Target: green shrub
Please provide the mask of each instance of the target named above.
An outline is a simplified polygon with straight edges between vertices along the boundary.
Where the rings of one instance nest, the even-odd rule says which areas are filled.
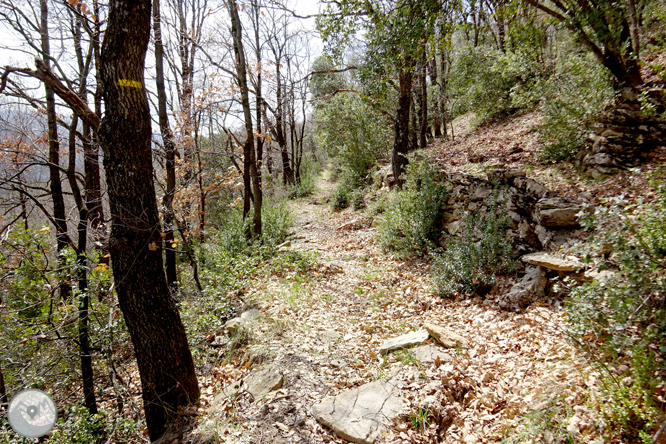
[[[540,136],[544,147],[540,157],[543,162],[570,159],[576,155],[585,141],[587,133],[607,102],[614,96],[610,75],[591,54],[571,52],[565,49],[558,62],[556,72],[544,85],[545,97],[545,105],[544,109],[545,119],[539,129]]]
[[[326,101],[319,102],[314,114],[315,126],[315,139],[319,147],[325,149],[338,168],[348,171],[357,176],[363,177],[376,162],[378,158],[389,154],[392,140],[392,129],[389,121],[383,116],[366,104],[358,95],[349,93],[340,93]]]
[[[315,191],[317,177],[321,170],[321,165],[310,158],[306,158],[301,166],[301,175],[300,182],[290,187],[288,191],[288,197],[291,199],[295,199],[308,196]]]
[[[521,108],[530,108],[536,104],[538,86],[543,76],[543,70],[537,62],[532,58],[520,53],[502,52],[492,48],[480,46],[464,48],[457,52],[452,64],[450,75],[450,87],[453,98],[453,115],[460,115],[470,112],[476,113],[478,122],[510,113]]]
[[[431,270],[433,282],[439,294],[443,296],[449,296],[455,293],[475,293],[482,294],[487,293],[494,284],[497,275],[509,273],[515,269],[515,262],[512,258],[512,246],[507,242],[505,233],[508,226],[508,219],[495,204],[490,204],[485,214],[471,213],[465,219],[461,238],[454,236],[449,238],[444,250],[434,255],[435,262]]]
[[[275,201],[266,199],[263,203],[262,208],[262,244],[270,246],[274,246],[284,242],[290,232],[290,229],[293,223],[293,218],[286,201]]]
[[[48,441],[49,443],[60,444],[85,444],[101,442],[104,435],[106,417],[102,414],[91,415],[85,407],[81,407],[73,406],[67,411],[64,419],[59,420],[57,425]]]
[[[426,160],[412,162],[408,167],[405,174],[406,181],[403,190],[398,191],[396,196],[390,203],[384,214],[384,220],[380,223],[378,231],[378,243],[385,250],[391,251],[399,256],[422,255],[427,249],[435,244],[441,232],[439,221],[442,215],[442,207],[446,204],[447,194],[447,187],[439,181],[438,173]]]
[[[344,170],[338,179],[338,183],[332,201],[333,210],[341,210],[351,205],[356,209],[363,207],[365,191],[366,186],[362,177],[352,170]]]
[[[569,330],[579,345],[593,354],[600,368],[605,383],[603,387],[609,402],[602,407],[610,424],[608,432],[613,439],[621,438],[630,442],[646,441],[647,437],[655,431],[656,421],[661,415],[657,398],[657,386],[663,391],[666,381],[665,365],[666,349],[666,186],[659,184],[657,201],[649,203],[641,202],[631,205],[619,198],[606,201],[606,205],[583,217],[584,228],[596,230],[586,244],[579,248],[585,261],[608,273],[591,282],[572,288],[568,302],[568,316]],[[620,377],[606,367],[625,364],[631,369]]]

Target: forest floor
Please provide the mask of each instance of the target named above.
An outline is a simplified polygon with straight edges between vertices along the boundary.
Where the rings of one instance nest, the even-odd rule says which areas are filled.
[[[336,185],[325,173],[319,180],[314,195],[291,202],[295,222],[292,241],[283,248],[314,253],[318,265],[304,273],[296,271],[257,282],[241,297],[245,308],[257,308],[262,314],[247,330],[248,348],[233,359],[221,359],[202,379],[202,405],[188,433],[163,442],[292,443],[345,442],[315,420],[312,407],[327,397],[392,375],[397,381],[396,393],[404,400],[405,409],[381,435],[387,443],[592,442],[599,438],[601,423],[596,413],[600,397],[598,375],[586,359],[566,338],[562,301],[537,302],[522,313],[505,312],[488,299],[447,300],[435,295],[429,279],[429,261],[425,259],[399,260],[379,250],[371,218],[364,211],[333,212],[328,203]],[[382,354],[378,351],[383,341],[420,328],[426,323],[434,323],[454,331],[468,341],[468,346],[448,350],[429,340],[425,343],[441,349],[441,359],[421,363],[409,350]],[[520,127],[528,116],[503,132],[514,132],[523,142],[518,163],[536,166],[532,169],[564,190],[602,194],[604,189],[595,182],[576,184],[567,179],[567,170],[548,173],[549,167],[539,167]],[[281,388],[254,402],[249,393],[229,391],[239,380],[271,364],[285,376]],[[495,161],[502,153],[478,163],[469,162],[470,146],[479,146],[477,138],[498,137],[488,132],[478,133],[468,128],[455,142],[433,149],[451,166],[458,155],[461,167]],[[613,179],[637,181],[630,174]]]

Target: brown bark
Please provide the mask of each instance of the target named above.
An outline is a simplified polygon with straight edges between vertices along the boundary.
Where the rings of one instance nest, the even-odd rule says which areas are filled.
[[[51,198],[53,206],[53,220],[55,224],[57,251],[60,252],[68,246],[66,212],[62,187],[60,179],[59,152],[60,147],[57,126],[57,119],[55,107],[55,93],[49,84],[45,84],[46,106],[49,144],[49,182]],[[41,12],[41,44],[42,56],[48,69],[50,61],[50,42],[48,32],[48,6],[46,0],[40,0]],[[69,299],[71,292],[71,288],[68,277],[64,277],[63,281],[59,284],[60,290],[60,296],[64,299]]]
[[[578,2],[576,8],[568,8],[560,2],[554,2],[552,7],[538,0],[524,0],[530,5],[560,21],[579,38],[582,43],[590,49],[597,58],[611,73],[614,77],[616,85],[633,89],[643,84],[638,58],[640,47],[637,24],[634,20],[636,16],[630,12],[629,19],[625,15],[620,23],[608,23],[596,13],[596,7],[595,2]],[[635,4],[631,0],[629,4],[635,14]]]
[[[252,182],[252,201],[254,210],[253,215],[253,232],[254,236],[260,236],[262,231],[261,205],[262,205],[261,193],[262,193],[258,179],[258,174],[254,141],[254,135],[247,79],[246,61],[244,51],[242,44],[242,30],[236,2],[235,0],[229,0],[228,7],[230,12],[232,27],[233,45],[236,58],[236,64],[239,84],[241,91],[241,99],[244,115],[246,134],[246,141],[244,145],[244,163],[248,168],[247,172]],[[246,173],[244,169],[244,177]]]
[[[283,176],[283,181],[285,185],[293,184],[293,174],[287,148],[284,113],[284,102],[285,100],[280,66],[280,62],[276,62],[276,82],[277,80],[276,97],[277,102],[276,109],[276,123],[275,127],[276,131],[278,145],[280,150],[280,154],[282,162]]]
[[[162,40],[159,0],[153,0],[153,29],[155,42],[156,80],[158,103],[158,114],[160,130],[165,151],[166,190],[162,200],[164,208],[164,227],[165,263],[167,282],[170,289],[175,290],[178,284],[177,280],[176,251],[172,246],[174,242],[174,216],[173,203],[176,185],[175,164],[175,153],[176,149],[167,114],[167,103],[164,79],[164,52]]]
[[[399,91],[398,104],[396,114],[394,144],[392,154],[392,171],[396,180],[398,185],[401,187],[404,181],[402,177],[404,170],[408,163],[407,155],[409,151],[409,124],[411,103],[412,73],[413,70],[410,58],[406,62],[407,67],[399,71]]]
[[[418,118],[419,116],[419,147],[423,149],[427,146],[428,121],[427,104],[427,94],[426,71],[426,55],[425,52],[417,68],[419,80],[418,84],[417,99],[419,113]]]
[[[1,364],[0,367],[0,410],[7,407],[8,401],[7,393],[3,374]]]
[[[94,387],[94,375],[92,361],[92,356],[90,346],[88,320],[89,322],[89,305],[90,297],[88,291],[87,264],[86,250],[87,244],[87,226],[88,212],[84,205],[79,212],[79,218],[78,231],[79,239],[77,256],[78,268],[79,306],[79,313],[78,334],[84,398],[84,403],[91,414],[95,414],[98,412]]]
[[[184,328],[175,303],[169,292],[162,262],[161,231],[154,188],[151,152],[151,124],[148,102],[144,86],[144,63],[150,32],[151,0],[118,0],[110,4],[107,30],[102,47],[100,65],[106,112],[99,129],[99,138],[104,151],[104,165],[106,170],[112,226],[109,244],[118,299],[134,348],[141,380],[146,421],[150,437],[153,441],[160,437],[180,406],[196,402],[199,397],[199,388]]]
[[[259,31],[260,10],[261,6],[257,0],[252,0],[251,4],[254,9],[253,22],[254,20],[255,54],[257,62],[257,78],[255,90],[256,92],[256,108],[255,112],[257,137],[256,138],[256,151],[257,173],[257,178],[259,189],[263,189],[261,182],[262,178],[261,169],[263,165],[263,150],[264,138],[262,132],[262,70],[262,62],[261,45]],[[259,197],[263,201],[262,192]]]

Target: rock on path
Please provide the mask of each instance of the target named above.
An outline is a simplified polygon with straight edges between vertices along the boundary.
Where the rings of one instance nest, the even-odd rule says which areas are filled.
[[[345,391],[336,396],[327,397],[320,403],[313,406],[313,413],[318,422],[331,429],[340,437],[351,442],[365,444],[370,444],[375,442],[387,425],[400,411],[404,407],[401,399],[393,394],[395,383],[391,381],[376,381],[351,390]]]

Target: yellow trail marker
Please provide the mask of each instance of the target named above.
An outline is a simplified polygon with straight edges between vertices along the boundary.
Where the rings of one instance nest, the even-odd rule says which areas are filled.
[[[132,80],[126,79],[119,79],[118,81],[118,85],[120,86],[131,87],[141,89],[143,84],[139,81]]]

